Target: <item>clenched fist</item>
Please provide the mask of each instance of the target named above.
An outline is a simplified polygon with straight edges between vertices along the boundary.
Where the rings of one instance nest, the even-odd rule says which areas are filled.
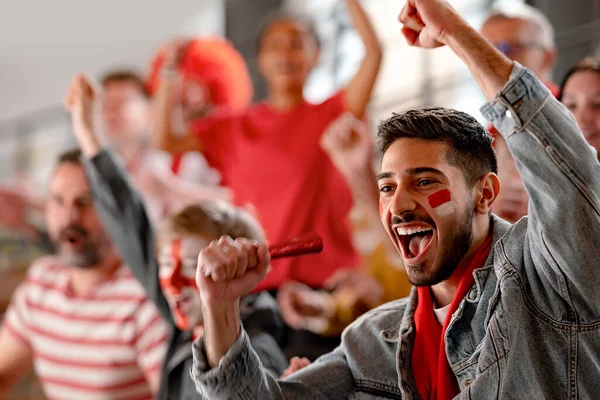
[[[373,151],[373,141],[368,131],[366,124],[350,113],[345,113],[329,125],[322,136],[320,144],[322,149],[328,154],[332,162],[349,182],[356,176],[357,172],[369,169],[372,161]]]
[[[196,281],[204,306],[209,308],[215,306],[221,307],[234,304],[242,297],[248,295],[251,291],[265,276],[269,267],[270,257],[267,245],[242,238],[232,240],[228,235],[212,242],[200,252],[198,259],[198,266],[196,274]]]
[[[456,24],[464,24],[463,20],[449,4],[446,0],[407,0],[406,4],[399,15],[398,19],[403,25],[402,32],[406,39],[409,45],[414,46],[428,48],[433,48],[442,46],[446,44],[446,38],[448,31],[453,30]]]

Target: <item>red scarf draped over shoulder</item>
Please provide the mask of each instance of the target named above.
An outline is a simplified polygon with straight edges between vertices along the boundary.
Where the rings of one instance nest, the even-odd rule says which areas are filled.
[[[449,400],[461,393],[456,378],[449,365],[445,351],[444,334],[449,324],[452,315],[456,310],[459,304],[474,284],[473,270],[483,266],[491,249],[492,239],[491,233],[484,243],[476,251],[472,256],[465,260],[464,266],[454,272],[462,276],[456,293],[450,305],[443,327],[439,323],[434,312],[434,303],[430,287],[417,287],[417,307],[415,313],[415,322],[416,330],[411,360],[414,378],[420,397],[425,400]]]

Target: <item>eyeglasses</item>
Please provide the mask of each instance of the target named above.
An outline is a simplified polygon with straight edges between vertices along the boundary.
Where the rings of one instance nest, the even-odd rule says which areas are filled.
[[[520,42],[516,43],[504,42],[495,43],[495,47],[507,56],[520,52],[520,51],[533,49],[544,50],[545,48],[544,46],[538,43],[532,42]]]

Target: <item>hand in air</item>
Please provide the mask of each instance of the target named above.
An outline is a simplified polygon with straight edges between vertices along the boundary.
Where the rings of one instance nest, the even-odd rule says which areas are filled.
[[[244,238],[233,240],[229,237],[225,236],[212,242],[200,252],[198,259],[198,266],[196,274],[196,282],[204,305],[209,307],[235,304],[240,298],[248,295],[251,291],[265,276],[269,267],[270,257],[267,245],[258,243]]]
[[[406,39],[409,45],[426,48],[433,48],[442,46],[446,44],[446,40],[447,32],[462,20],[453,8],[444,0],[408,0],[399,15],[398,20],[403,24],[402,33]]]
[[[369,168],[372,161],[373,151],[373,141],[368,131],[366,124],[350,113],[345,113],[328,126],[321,139],[321,147],[329,156],[331,160],[338,170],[348,179],[352,179],[357,171],[365,170]]]
[[[167,42],[164,46],[164,51],[166,64],[164,65],[170,68],[177,68],[182,60],[189,45],[191,41],[190,39],[182,37],[178,37]]]
[[[96,83],[91,79],[82,74],[77,74],[71,82],[67,91],[64,101],[64,105],[67,111],[71,113],[72,124],[75,134],[79,135],[83,133],[92,131],[97,123],[97,118],[99,118],[99,112],[101,91]]]

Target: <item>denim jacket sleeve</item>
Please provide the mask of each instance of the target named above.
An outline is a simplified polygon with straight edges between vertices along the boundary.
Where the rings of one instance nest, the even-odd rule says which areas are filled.
[[[529,196],[528,220],[524,252],[523,268],[536,270],[537,278],[528,280],[532,290],[536,290],[537,294],[548,293],[548,288],[534,287],[548,285],[580,318],[596,320],[600,314],[600,269],[599,265],[600,221],[600,168],[595,151],[585,140],[571,114],[530,71],[515,63],[510,79],[493,101],[482,107],[482,112],[505,137]]]
[[[265,370],[256,353],[251,346],[246,332],[243,328],[237,340],[224,357],[220,361],[216,368],[209,369],[206,357],[204,338],[198,339],[193,346],[194,363],[192,369],[191,374],[199,394],[209,399],[259,399],[263,400],[274,399],[299,399],[308,400],[347,399],[353,390],[353,381],[351,373],[342,351],[340,348],[320,358],[308,367],[297,372],[283,381],[279,381]]]
[[[155,253],[154,242],[155,238],[154,232],[141,197],[129,181],[127,173],[110,150],[105,149],[91,159],[85,159],[84,164],[96,206],[103,223],[121,256],[136,278],[144,287],[148,297],[155,305],[166,321],[172,321],[171,313],[158,282],[158,264]]]

